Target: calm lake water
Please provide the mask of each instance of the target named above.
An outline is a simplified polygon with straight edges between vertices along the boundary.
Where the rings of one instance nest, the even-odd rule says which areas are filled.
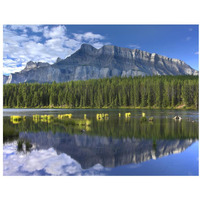
[[[3,150],[3,174],[6,175],[198,175],[199,171],[199,160],[198,123],[199,119],[198,115],[198,111],[166,110],[146,110],[124,109],[3,109],[3,137],[4,141]],[[57,118],[58,114],[66,114],[71,113],[74,120],[83,119],[85,113],[91,122],[90,126],[80,125],[70,125],[66,123],[67,119],[59,120]],[[50,120],[33,120],[33,114],[44,115],[54,115],[54,118]],[[13,115],[26,116],[26,118],[16,123],[9,119]],[[109,119],[97,120],[96,113],[109,113]],[[153,115],[154,121],[140,122],[142,112],[145,112],[147,119]],[[24,144],[19,149],[19,141],[27,141],[30,146],[26,148]],[[182,117],[181,121],[172,119],[176,114]],[[131,112],[131,118],[125,118],[125,112]],[[121,112],[121,117],[117,116]]]

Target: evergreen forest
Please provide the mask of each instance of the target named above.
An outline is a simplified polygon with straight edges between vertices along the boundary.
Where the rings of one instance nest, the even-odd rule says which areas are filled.
[[[94,79],[83,81],[74,81],[59,83],[54,82],[52,83],[31,83],[5,84],[3,87],[3,104],[4,108],[40,108],[44,107],[53,108],[61,107],[66,108],[115,108],[120,107],[143,108],[187,108],[198,109],[198,101],[199,91],[198,76],[192,76],[188,75],[182,76],[163,76],[127,77],[124,78],[118,77],[99,79]]]

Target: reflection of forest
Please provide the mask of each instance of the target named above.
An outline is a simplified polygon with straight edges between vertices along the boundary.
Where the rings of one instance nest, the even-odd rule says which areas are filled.
[[[99,163],[106,167],[111,167],[133,163],[139,163],[151,159],[155,159],[167,155],[180,152],[184,150],[198,139],[198,122],[193,123],[186,120],[179,121],[175,121],[171,119],[157,119],[153,122],[140,123],[140,120],[136,118],[132,118],[127,120],[118,118],[101,121],[92,120],[91,126],[75,126],[67,124],[66,121],[58,120],[47,123],[40,121],[36,123],[32,119],[27,117],[27,119],[18,124],[12,124],[8,118],[4,117],[4,142],[15,140],[19,137],[22,138],[26,138],[39,149],[46,149],[53,147],[59,153],[66,153],[79,162],[83,168],[88,168],[98,163]]]
[[[47,132],[51,131],[53,133],[60,132],[58,133],[78,134],[82,134],[83,130],[87,135],[104,136],[115,138],[134,138],[159,139],[198,139],[198,122],[192,122],[185,120],[180,121],[176,121],[172,119],[168,119],[160,118],[154,120],[154,122],[149,122],[141,123],[139,118],[124,119],[118,118],[110,118],[109,120],[101,121],[92,120],[91,126],[80,126],[76,125],[74,126],[69,124],[64,120],[53,120],[48,123],[42,122],[40,121],[36,123],[31,118],[27,118],[26,121],[22,121],[18,124],[12,124],[8,118],[4,117],[4,138],[6,137],[8,130],[14,129],[14,131],[25,132],[33,132],[35,133],[43,131],[43,132]]]

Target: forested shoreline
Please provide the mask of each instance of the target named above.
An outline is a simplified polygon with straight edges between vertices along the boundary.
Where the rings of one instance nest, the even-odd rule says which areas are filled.
[[[85,81],[73,81],[61,83],[31,83],[7,84],[3,86],[3,104],[4,108],[40,108],[44,107],[53,108],[59,107],[66,108],[115,108],[120,107],[143,108],[185,108],[198,109],[199,83],[198,76],[191,76],[188,75],[184,76],[163,76],[127,77],[124,78],[118,77],[99,79],[93,79]]]

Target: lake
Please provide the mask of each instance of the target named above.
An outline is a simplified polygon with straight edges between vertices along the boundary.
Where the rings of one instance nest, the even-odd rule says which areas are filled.
[[[126,175],[184,175],[197,176],[199,173],[199,136],[198,132],[199,128],[199,115],[198,111],[190,110],[162,110],[118,109],[3,109],[3,173],[5,176],[10,175],[92,175],[103,175],[107,176]],[[47,119],[32,118],[35,115],[53,115],[51,118]],[[97,119],[96,113],[107,113],[108,117],[101,119]],[[73,114],[71,119],[66,118],[58,119],[58,115],[69,114]],[[11,115],[22,116],[27,116],[17,121],[13,121]],[[146,115],[147,121],[142,123],[141,118],[143,111]],[[174,120],[173,117],[177,115],[181,116],[183,120]],[[84,113],[89,123],[88,125],[83,124],[84,118]],[[131,117],[124,117],[127,112],[131,113]],[[153,116],[153,121],[147,120]],[[118,116],[121,112],[121,117]]]

